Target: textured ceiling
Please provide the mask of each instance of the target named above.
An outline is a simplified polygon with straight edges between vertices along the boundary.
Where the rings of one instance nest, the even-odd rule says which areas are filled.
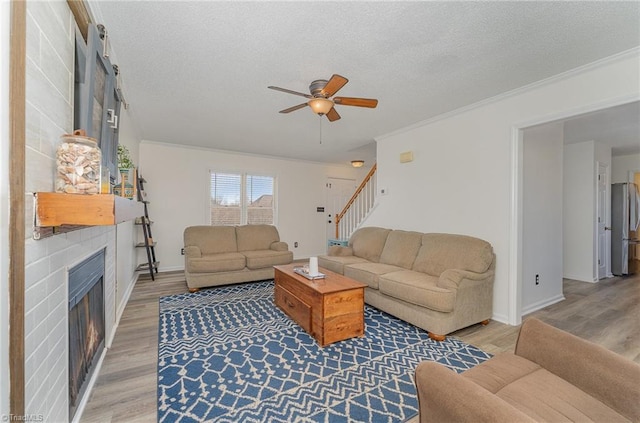
[[[565,144],[594,141],[611,145],[612,149],[612,155],[616,156],[640,153],[640,101],[631,103],[577,116],[564,121],[564,130]]]
[[[374,137],[635,47],[640,45],[640,2],[297,2],[89,1],[97,23],[104,23],[110,35],[113,62],[120,66],[125,96],[139,125],[142,139],[310,160],[343,163],[356,158],[372,159],[375,154]],[[304,102],[304,98],[267,89],[270,84],[306,93],[312,79],[329,79],[334,72],[350,79],[338,96],[378,98],[377,109],[337,106],[342,119],[332,123],[313,114],[308,107],[285,115],[277,111]]]

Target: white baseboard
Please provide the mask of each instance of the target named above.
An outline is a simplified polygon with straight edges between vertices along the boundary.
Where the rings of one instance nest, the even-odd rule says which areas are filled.
[[[508,316],[500,314],[493,314],[491,319],[498,322],[510,325],[509,321]]]
[[[184,265],[180,266],[175,266],[163,267],[159,267],[158,270],[160,272],[182,271],[184,270]],[[140,273],[144,273],[146,272],[142,272]]]
[[[593,277],[587,277],[580,275],[563,274],[563,279],[569,279],[583,282],[594,283],[598,282],[598,278],[594,279]]]
[[[112,333],[115,337],[115,333],[120,320],[125,309],[132,292],[137,282],[139,275],[138,273],[134,273],[133,277],[129,284],[127,289],[124,294],[121,302],[116,313],[116,317],[115,326]],[[111,345],[111,343],[108,344]]]
[[[559,294],[559,295],[543,300],[523,308],[522,314],[523,316],[531,313],[551,305],[559,302],[565,300],[564,294]]]
[[[92,391],[100,373],[101,367],[106,356],[108,349],[105,344],[100,357],[93,372],[83,396],[76,410],[72,423],[79,423],[85,408],[91,396]]]

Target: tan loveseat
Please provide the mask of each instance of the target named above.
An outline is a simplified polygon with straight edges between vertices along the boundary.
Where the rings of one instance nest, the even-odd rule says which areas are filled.
[[[363,227],[354,232],[350,238],[347,247],[331,245],[327,255],[319,257],[319,266],[367,284],[365,291],[365,302],[379,309],[426,330],[433,339],[443,340],[448,333],[481,322],[486,324],[492,315],[493,290],[495,258],[491,245],[486,241],[463,235],[432,233],[422,233],[373,227]]]
[[[243,226],[197,226],[187,227],[184,232],[185,270],[186,279],[189,290],[193,292],[203,287],[269,279],[274,278],[274,271],[273,266],[291,263],[293,259],[293,253],[289,251],[287,243],[281,242],[276,227],[269,225],[245,225]]]
[[[639,365],[597,345],[560,330],[533,318],[529,318],[522,325],[514,354],[502,353],[460,374],[434,362],[422,362],[416,367],[415,378],[419,401],[419,419],[420,423],[437,422],[511,423],[516,422],[640,422],[640,369]]]

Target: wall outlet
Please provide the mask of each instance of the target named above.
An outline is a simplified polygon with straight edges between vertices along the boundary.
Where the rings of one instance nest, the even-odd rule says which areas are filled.
[[[181,248],[181,255],[185,255],[185,251],[184,248]]]
[[[298,242],[294,242],[294,248],[298,248]]]
[[[539,285],[540,281],[539,280],[539,274],[536,274],[535,277],[535,285]]]

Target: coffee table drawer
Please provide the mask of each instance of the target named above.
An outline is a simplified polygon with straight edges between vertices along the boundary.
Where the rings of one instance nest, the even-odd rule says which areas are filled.
[[[307,304],[286,289],[276,285],[274,294],[276,305],[282,309],[288,316],[302,327],[306,332],[310,333],[312,332],[311,319],[312,312],[311,306]]]
[[[360,313],[354,313],[341,315],[326,319],[324,325],[324,332],[323,343],[324,345],[347,339],[354,337],[362,337],[364,334],[364,318],[363,313],[361,310]]]

